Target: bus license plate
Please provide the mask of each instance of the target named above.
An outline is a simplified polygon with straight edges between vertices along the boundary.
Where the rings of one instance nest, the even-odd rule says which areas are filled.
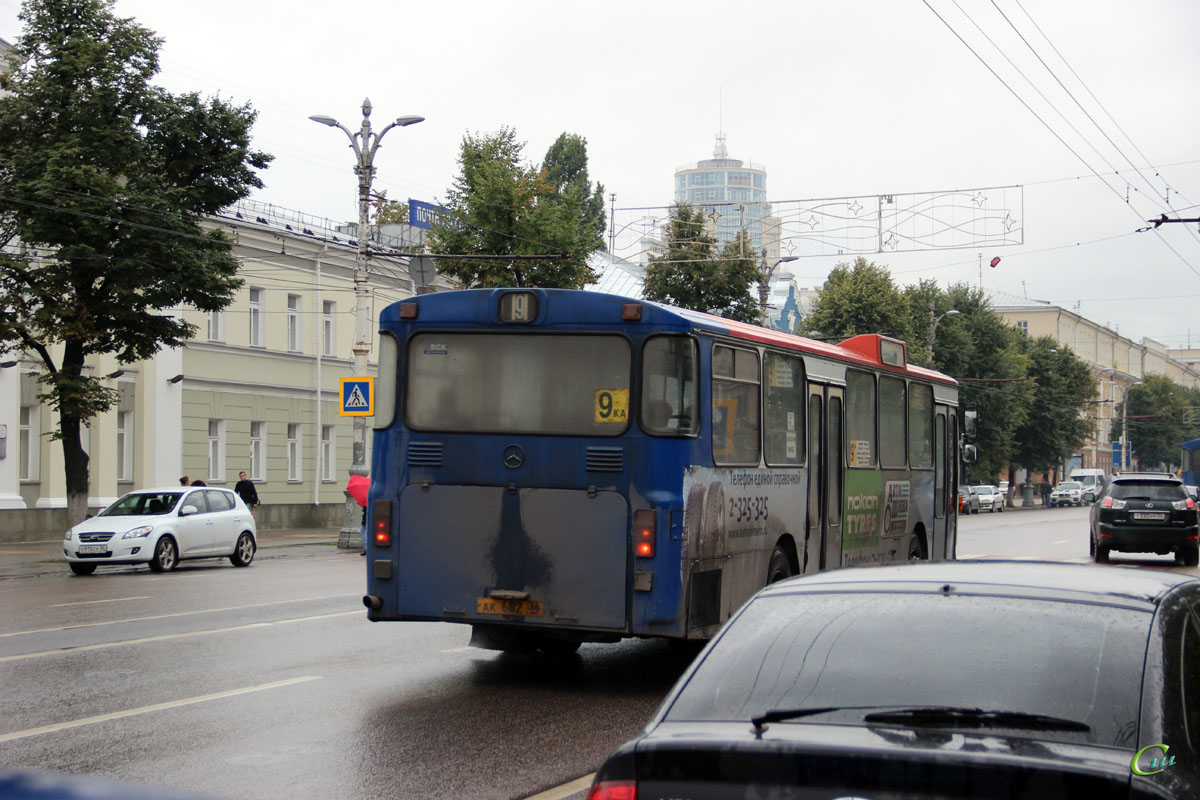
[[[1161,521],[1166,519],[1166,514],[1158,512],[1134,512],[1132,517],[1136,520],[1157,521]]]
[[[83,554],[90,554],[107,553],[107,544],[81,544],[78,548],[78,553]]]
[[[478,597],[477,602],[477,613],[483,614],[533,616],[540,617],[544,615],[544,601],[502,599]]]

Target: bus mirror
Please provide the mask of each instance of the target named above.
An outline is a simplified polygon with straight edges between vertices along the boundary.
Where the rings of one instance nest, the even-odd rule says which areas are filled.
[[[964,444],[962,450],[962,459],[963,463],[975,463],[977,459],[977,449],[975,445],[971,444]]]
[[[964,412],[964,432],[967,437],[974,438],[977,434],[978,408],[974,405],[965,407]]]

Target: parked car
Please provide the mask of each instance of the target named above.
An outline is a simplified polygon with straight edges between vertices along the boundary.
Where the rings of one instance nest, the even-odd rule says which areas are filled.
[[[995,485],[977,485],[972,488],[978,494],[980,503],[980,510],[987,510],[990,512],[994,512],[998,511],[1003,512],[1004,508],[1004,498]]]
[[[1083,496],[1084,486],[1078,481],[1062,481],[1052,490],[1047,504],[1051,507],[1066,505],[1081,506],[1084,502]]]
[[[978,494],[975,493],[973,487],[964,485],[959,487],[958,493],[959,509],[959,514],[978,514],[980,511],[980,503]]]
[[[1089,552],[1096,562],[1106,562],[1111,551],[1135,552],[1174,553],[1177,563],[1186,566],[1197,566],[1200,561],[1198,546],[1198,533],[1200,526],[1196,502],[1188,493],[1179,479],[1167,474],[1125,473],[1112,479],[1093,505],[1090,514]],[[1092,491],[1084,494],[1085,501],[1092,497]]]
[[[212,487],[171,487],[130,492],[103,511],[68,530],[63,539],[63,553],[72,571],[78,575],[90,575],[101,564],[147,564],[155,573],[173,570],[181,559],[228,557],[235,566],[244,567],[252,563],[256,550],[256,526],[252,515],[241,499],[231,490]]]
[[[1001,797],[1200,798],[1200,753],[1192,695],[1200,681],[1200,580],[1180,573],[1033,562],[952,561],[832,570],[772,584],[758,593],[725,625],[685,672],[643,730],[609,757],[596,773],[589,800],[625,798],[834,797],[892,798]]]

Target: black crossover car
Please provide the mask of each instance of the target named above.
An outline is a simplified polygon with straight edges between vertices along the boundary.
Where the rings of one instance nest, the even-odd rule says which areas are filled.
[[[1089,551],[1097,562],[1107,562],[1110,551],[1174,553],[1178,563],[1185,566],[1198,566],[1198,529],[1200,525],[1196,504],[1181,481],[1167,474],[1147,474],[1127,473],[1111,480],[1098,497],[1093,497],[1091,491],[1084,494],[1084,501],[1094,500],[1090,515]]]
[[[679,680],[642,733],[619,748],[599,769],[588,797],[592,800],[683,798],[1034,798],[1200,798],[1200,580],[1174,572],[1029,562],[937,562],[835,570],[776,583],[760,591],[724,626]]]

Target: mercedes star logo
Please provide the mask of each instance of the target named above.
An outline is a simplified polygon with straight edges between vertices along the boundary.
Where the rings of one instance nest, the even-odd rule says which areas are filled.
[[[525,461],[525,456],[524,452],[520,446],[514,444],[507,446],[503,452],[502,459],[505,466],[511,469],[515,469],[521,467]]]

